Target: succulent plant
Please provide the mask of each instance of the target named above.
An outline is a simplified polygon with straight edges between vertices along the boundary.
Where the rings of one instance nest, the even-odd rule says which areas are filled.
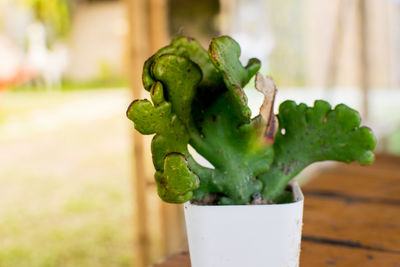
[[[171,44],[161,49],[145,62],[143,70],[143,87],[150,92],[152,103],[147,100],[134,100],[128,109],[127,115],[134,123],[135,128],[142,134],[155,134],[151,144],[158,194],[165,202],[182,203],[192,199],[199,201],[210,196],[217,196],[218,204],[248,204],[257,199],[262,199],[262,203],[286,201],[290,195],[284,190],[288,182],[307,166],[315,161],[334,160],[345,162],[357,161],[361,164],[370,164],[374,158],[372,151],[375,145],[375,139],[370,129],[360,126],[360,116],[356,111],[342,104],[333,109],[326,101],[317,100],[312,108],[289,100],[281,104],[277,115],[273,115],[273,105],[276,89],[272,79],[263,77],[258,71],[261,65],[259,59],[251,58],[245,67],[239,62],[240,47],[231,37],[223,36],[211,40],[208,52],[194,39],[183,37],[176,38]],[[264,103],[260,110],[260,114],[252,118],[243,88],[256,73],[256,88],[265,95]],[[188,150],[189,144],[215,167],[207,168],[197,163]]]

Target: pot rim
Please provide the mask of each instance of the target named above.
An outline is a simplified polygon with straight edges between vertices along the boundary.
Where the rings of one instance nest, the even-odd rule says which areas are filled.
[[[275,206],[283,206],[296,205],[300,202],[304,202],[304,196],[300,187],[297,181],[293,180],[288,183],[289,186],[291,186],[294,197],[294,201],[289,203],[271,204],[244,205],[243,204],[237,205],[200,205],[191,203],[191,200],[188,201],[184,203],[185,209],[188,205],[188,207],[205,208],[212,208],[216,209],[220,208],[242,208],[246,207],[251,208],[258,208]]]

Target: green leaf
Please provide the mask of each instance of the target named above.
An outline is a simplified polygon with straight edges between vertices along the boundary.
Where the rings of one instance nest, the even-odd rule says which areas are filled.
[[[197,86],[201,80],[202,76],[201,70],[191,61],[186,58],[179,56],[169,54],[158,57],[152,66],[152,75],[156,80],[161,81],[164,86],[168,100],[172,105],[173,111],[184,124],[188,126],[192,124],[191,115],[191,106],[197,90]]]
[[[132,102],[127,111],[127,117],[135,122],[135,128],[144,135],[153,134],[157,132],[163,131],[163,129],[169,121],[172,115],[171,112],[171,107],[170,103],[166,102],[161,104],[155,108],[148,100],[137,100]]]
[[[198,149],[195,143],[192,144],[215,168],[214,172],[213,183],[218,189],[218,193],[223,193],[226,197],[231,198],[233,203],[238,204],[244,204],[249,202],[253,194],[261,191],[262,183],[256,179],[256,176],[268,170],[273,158],[273,150],[271,146],[264,143],[259,127],[265,128],[265,124],[252,122],[241,127],[238,123],[231,99],[227,94],[222,94],[213,105],[206,110],[199,124],[202,130],[203,141],[206,145],[204,150]]]
[[[171,44],[161,49],[145,62],[142,76],[145,89],[149,91],[153,84],[157,79],[154,78],[152,74],[151,67],[155,60],[163,55],[168,54],[185,57],[197,65],[201,70],[203,77],[198,87],[202,90],[211,91],[215,93],[220,90],[224,90],[222,78],[218,71],[214,66],[210,59],[206,50],[194,39],[187,37],[176,37],[171,43]]]
[[[187,161],[184,155],[179,153],[170,153],[165,157],[164,164],[164,173],[157,172],[155,176],[156,181],[158,186],[158,193],[161,199],[168,202],[175,203],[182,203],[187,201],[191,199],[193,193],[192,191],[199,187],[200,182],[198,176],[189,169]]]
[[[258,178],[264,182],[263,197],[268,200],[274,200],[278,198],[284,189],[287,183],[304,168],[314,162],[329,160],[339,161],[349,163],[353,161],[357,161],[361,164],[369,164],[373,162],[374,158],[373,150],[376,143],[374,135],[368,127],[360,127],[360,117],[358,112],[343,104],[337,105],[333,111],[327,102],[320,100],[316,100],[313,108],[303,104],[296,105],[294,101],[286,101],[280,105],[278,118],[279,120],[279,131],[275,138],[274,149],[275,153],[275,157],[269,172],[263,174]]]
[[[241,52],[239,44],[229,36],[222,36],[212,40],[209,49],[209,54],[212,61],[216,67],[221,73],[226,86],[231,94],[232,99],[236,112],[240,115],[240,119],[244,122],[249,122],[251,114],[251,112],[247,104],[247,98],[242,88],[244,87],[260,68],[261,64],[259,60],[254,58],[250,59],[246,67],[243,67],[239,59]]]
[[[196,175],[191,173],[185,158],[188,154],[187,147],[189,140],[189,135],[184,125],[172,111],[171,103],[167,102],[163,97],[163,85],[159,82],[155,82],[151,89],[151,94],[155,107],[147,100],[139,100],[135,101],[128,107],[127,114],[128,118],[133,121],[136,129],[143,134],[157,134],[153,137],[152,144],[153,161],[156,171],[155,178],[157,182],[158,193],[163,200],[172,203],[181,203],[190,199],[193,194],[193,190],[199,187],[199,183],[193,180]],[[175,179],[170,176],[177,175]],[[174,168],[178,168],[178,170],[174,172]]]

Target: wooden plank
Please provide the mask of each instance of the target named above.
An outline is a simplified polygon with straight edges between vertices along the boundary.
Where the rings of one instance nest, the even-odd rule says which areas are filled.
[[[313,242],[303,240],[302,245],[302,250],[300,256],[300,266],[313,266],[318,267],[329,266],[352,267],[379,267],[381,266],[400,267],[400,255],[391,253],[380,252],[357,248],[354,248],[341,245],[332,245]]]
[[[349,201],[353,200],[360,202],[384,202],[396,204],[400,202],[400,157],[396,157],[378,156],[376,162],[369,166],[361,166],[357,164],[346,165],[344,164],[338,165],[333,168],[325,170],[318,174],[307,184],[303,186],[303,192],[307,195],[322,196],[335,198],[337,197],[348,198]]]
[[[400,205],[388,205],[377,203],[350,203],[345,200],[320,198],[322,197],[306,196],[304,211],[304,220],[303,235],[308,236],[332,239],[332,240],[347,241],[355,243],[359,243],[363,246],[384,250],[397,251],[400,253]]]
[[[400,166],[399,167],[400,156],[396,155],[388,154],[376,154],[375,160],[373,164],[368,166],[373,166],[390,164],[390,166],[393,166],[399,168]],[[356,165],[360,166],[357,164],[356,164]],[[367,165],[366,167],[368,167]]]
[[[378,202],[391,202],[400,204],[400,170],[399,175],[386,171],[385,173],[381,173],[379,177],[367,174],[350,173],[339,173],[341,172],[334,173],[326,172],[313,179],[310,183],[305,185],[303,189],[304,194],[311,196],[321,194],[321,198],[325,193],[328,198],[329,194],[347,197],[356,201],[369,201],[367,200]]]
[[[373,164],[369,165],[362,166],[357,163],[347,164],[342,163],[338,163],[338,165],[331,169],[325,171],[334,172],[352,172],[356,171],[358,172],[367,174],[367,173],[371,172],[378,175],[384,171],[392,171],[397,170],[397,173],[399,173],[400,167],[400,156],[378,155],[375,160]]]
[[[336,174],[340,175],[345,174],[349,175],[350,174],[356,174],[364,176],[373,177],[378,179],[382,176],[391,176],[394,178],[400,178],[400,160],[397,166],[393,166],[390,164],[376,164],[370,166],[350,165],[339,164],[336,169],[324,170],[324,174]]]

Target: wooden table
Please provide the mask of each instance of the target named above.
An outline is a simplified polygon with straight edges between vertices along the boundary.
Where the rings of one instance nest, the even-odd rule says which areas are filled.
[[[339,165],[334,168],[321,172],[317,177],[303,187],[305,197],[303,234],[302,239],[301,266],[316,266],[387,267],[400,267],[400,157],[379,155],[373,165],[360,167],[356,164],[346,165]],[[183,250],[154,266],[159,267],[190,267],[189,253]]]

